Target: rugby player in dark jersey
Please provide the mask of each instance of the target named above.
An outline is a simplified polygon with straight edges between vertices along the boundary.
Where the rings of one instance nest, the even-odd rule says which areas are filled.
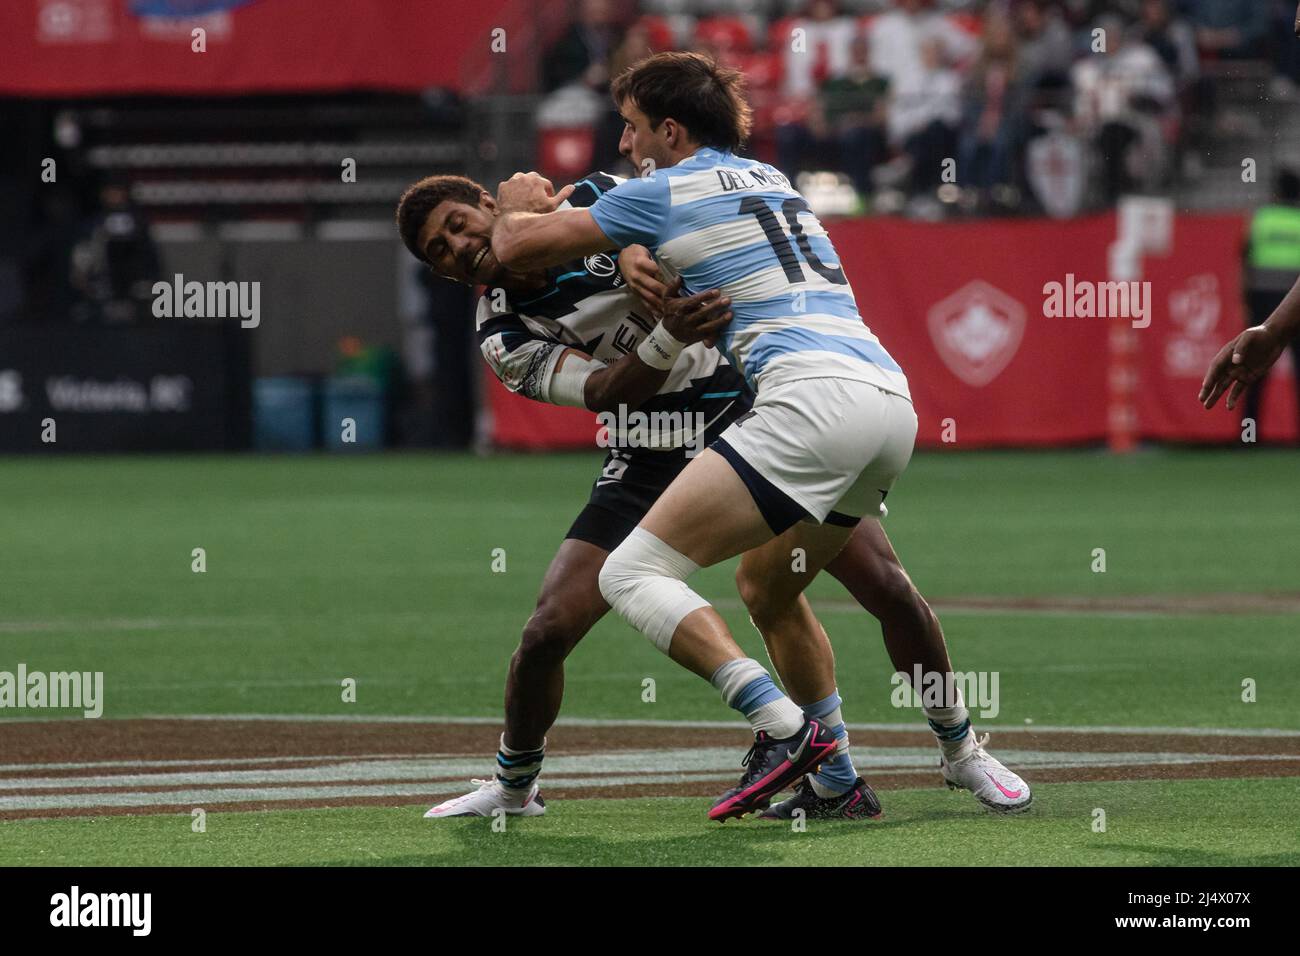
[[[611,435],[611,448],[589,498],[552,560],[508,671],[505,699],[506,718],[494,775],[467,794],[431,808],[427,817],[543,814],[538,782],[547,734],[562,705],[565,657],[608,610],[597,580],[607,555],[627,536],[693,455],[748,409],[752,398],[743,378],[709,345],[730,319],[727,300],[712,290],[682,298],[660,280],[649,252],[641,247],[609,251],[532,274],[511,273],[494,260],[490,240],[494,219],[501,211],[492,195],[470,179],[434,175],[409,187],[398,206],[398,228],[409,251],[441,276],[486,288],[478,306],[477,329],[484,359],[507,388],[534,400],[610,412],[618,408],[678,415],[688,425],[647,445],[643,435]],[[785,609],[790,602],[770,592],[771,571],[746,554],[737,572],[737,587],[791,697],[808,715],[833,727],[840,742],[835,756],[801,781],[794,796],[763,814],[788,819],[797,809],[814,818],[866,818],[880,815],[880,802],[852,765],[837,692],[826,696],[823,688],[834,685],[834,656],[825,632],[802,597],[794,620]],[[951,667],[940,624],[905,572],[878,521],[863,521],[828,570],[880,622],[890,659],[901,673],[950,674]],[[941,749],[959,744],[971,729],[964,703],[950,693],[940,706],[924,708]],[[595,172],[555,195],[548,209],[589,206],[621,180]]]

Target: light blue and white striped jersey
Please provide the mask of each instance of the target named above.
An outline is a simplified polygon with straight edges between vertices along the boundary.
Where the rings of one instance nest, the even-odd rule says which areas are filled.
[[[649,247],[667,274],[680,276],[687,294],[717,288],[730,297],[733,316],[718,346],[755,390],[804,378],[839,377],[863,381],[910,399],[905,375],[863,322],[850,286],[825,229],[785,176],[769,165],[706,146],[673,167],[621,183],[588,207],[599,228],[620,247],[638,243]]]

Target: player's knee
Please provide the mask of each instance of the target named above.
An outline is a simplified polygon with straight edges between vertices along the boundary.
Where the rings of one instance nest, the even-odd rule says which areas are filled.
[[[868,608],[879,620],[901,623],[923,623],[931,614],[929,606],[904,569],[898,563],[881,561],[875,565],[869,590],[870,600],[874,606]]]
[[[621,613],[625,613],[624,606],[657,580],[666,578],[684,580],[696,567],[677,552],[649,533],[637,527],[621,544],[612,551],[602,566],[598,581],[602,595],[609,604]]]
[[[708,604],[683,583],[699,566],[651,534],[637,527],[607,558],[598,578],[602,597],[629,623],[644,634],[660,649],[666,652],[677,624],[688,612]]]
[[[749,614],[751,621],[761,629],[763,622],[769,617],[770,603],[767,598],[768,591],[763,582],[754,575],[749,573],[742,562],[735,575],[735,580],[737,591]]]
[[[598,585],[603,598],[610,606],[618,610],[622,602],[637,586],[640,579],[647,572],[641,562],[625,548],[626,542],[610,553],[602,567],[598,579]]]
[[[749,571],[743,563],[737,570],[735,580],[738,593],[746,607],[751,620],[761,631],[769,623],[775,620],[792,608],[801,592],[797,590],[790,592],[780,587],[778,583]]]
[[[569,614],[549,603],[541,603],[524,626],[516,656],[525,663],[557,663],[563,661],[585,633],[585,629]]]

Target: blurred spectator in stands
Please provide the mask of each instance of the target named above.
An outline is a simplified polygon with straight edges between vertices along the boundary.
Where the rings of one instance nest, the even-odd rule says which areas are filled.
[[[1273,39],[1274,59],[1276,78],[1270,89],[1274,96],[1284,99],[1295,99],[1300,92],[1300,43],[1294,37],[1294,23],[1296,16],[1296,4],[1290,0],[1272,0],[1272,22],[1269,28],[1269,34]]]
[[[542,88],[547,95],[540,102],[535,121],[544,138],[549,130],[560,130],[559,144],[544,142],[545,171],[557,175],[576,175],[575,170],[619,167],[616,147],[622,123],[610,98],[611,60],[625,40],[624,6],[615,0],[580,0],[574,22],[546,52],[542,59]]]
[[[1072,76],[1076,93],[1075,115],[1082,132],[1094,142],[1102,156],[1102,189],[1106,204],[1113,204],[1122,195],[1140,188],[1153,189],[1167,165],[1164,122],[1176,107],[1172,77],[1157,53],[1142,41],[1137,28],[1128,29],[1119,17],[1108,15],[1097,20],[1097,26],[1105,32],[1107,53],[1083,57],[1074,66]]]
[[[1059,5],[1051,0],[1017,0],[1014,9],[1015,26],[1018,34],[1018,78],[1024,86],[1036,88],[1049,84],[1061,88],[1068,83],[1068,69],[1074,57],[1074,48],[1070,30],[1061,13]]]
[[[826,169],[828,158],[850,177],[859,193],[868,194],[872,191],[871,170],[886,158],[887,80],[874,73],[871,67],[870,39],[860,33],[850,43],[850,65],[844,76],[825,80],[805,119],[778,124],[776,131],[779,168],[790,177],[811,168]]]
[[[126,185],[110,182],[102,187],[99,196],[100,207],[93,215],[84,239],[73,247],[71,258],[71,283],[83,295],[83,301],[74,306],[73,318],[78,321],[99,321],[107,323],[123,323],[139,321],[151,317],[152,286],[160,277],[160,263],[147,221],[131,201]]]
[[[1018,178],[1016,159],[1023,137],[1025,115],[1016,36],[1010,18],[997,7],[992,7],[984,17],[983,48],[967,79],[965,91],[958,177],[961,183],[976,190],[977,197],[982,197],[995,187],[1015,185]]]
[[[606,95],[606,106],[596,124],[592,167],[616,175],[637,175],[630,162],[620,155],[618,149],[624,122],[610,98]],[[610,78],[616,77],[644,58],[669,47],[661,41],[652,40],[651,22],[643,18],[632,24],[612,52],[609,60],[608,73]]]
[[[1017,0],[1012,10],[1019,43],[1017,61],[1017,82],[1020,106],[1023,111],[1022,147],[1026,150],[1035,138],[1049,132],[1062,132],[1072,107],[1072,92],[1069,70],[1077,54],[1075,41],[1059,0]]]
[[[1202,52],[1210,56],[1225,58],[1247,58],[1263,55],[1263,42],[1267,33],[1270,14],[1268,0],[1182,0],[1181,5],[1183,12],[1194,29],[1198,46]]]
[[[1099,17],[1108,13],[1116,13],[1112,0],[1061,0],[1061,12],[1070,28],[1075,31],[1086,32]]]
[[[1195,82],[1199,73],[1199,63],[1194,30],[1186,20],[1175,15],[1170,0],[1143,0],[1137,32],[1141,39],[1157,53],[1171,74],[1179,90],[1185,90]]]
[[[576,20],[545,53],[542,62],[543,91],[548,93],[578,82],[592,91],[601,92],[609,82],[609,58],[617,45],[622,33],[618,9],[613,0],[580,0]]]
[[[901,161],[910,169],[912,192],[927,191],[940,183],[943,159],[956,157],[956,132],[961,120],[961,79],[951,67],[966,62],[977,54],[980,43],[951,21],[936,12],[933,0],[897,0],[895,7],[877,18],[871,28],[873,69],[889,81],[890,97],[888,128],[890,142],[905,154]],[[896,163],[887,169],[887,179],[893,180]]]
[[[853,20],[841,15],[834,0],[810,0],[804,14],[791,24],[791,34],[784,46],[784,78],[783,93],[793,97],[812,97],[827,78],[843,75],[849,69],[851,47],[856,28]]]
[[[647,18],[641,18],[634,22],[620,39],[610,54],[608,74],[611,79],[629,69],[638,62],[654,53],[670,49],[672,45],[653,41],[651,28],[652,22]]]
[[[920,71],[910,78],[908,90],[895,90],[890,100],[888,129],[891,141],[902,149],[909,163],[911,192],[915,194],[933,191],[940,185],[944,160],[956,158],[958,131],[962,116],[962,82],[960,76],[944,62],[944,42],[937,36],[929,36],[920,43]],[[881,42],[877,35],[873,42]]]
[[[876,72],[886,77],[895,96],[906,99],[914,88],[929,79],[927,67],[923,63],[922,46],[928,39],[939,42],[939,57],[948,64],[961,67],[978,53],[979,42],[951,21],[935,12],[933,0],[898,0],[895,8],[879,16],[872,25],[872,63]]]
[[[1173,166],[1195,176],[1200,166],[1200,157],[1188,161],[1201,147],[1200,139],[1215,112],[1215,97],[1200,76],[1199,54],[1196,45],[1195,32],[1189,23],[1174,11],[1174,0],[1142,0],[1139,18],[1134,31],[1160,58],[1172,77],[1180,113],[1189,118],[1188,129],[1180,129],[1174,148],[1176,159]]]

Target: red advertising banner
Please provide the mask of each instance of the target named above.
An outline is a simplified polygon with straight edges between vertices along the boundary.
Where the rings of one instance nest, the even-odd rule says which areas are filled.
[[[465,64],[487,62],[494,29],[503,27],[508,0],[458,4],[445,0],[5,0],[0,6],[0,94],[41,96],[81,96],[129,93],[216,94],[364,89],[417,91],[430,86],[461,87]],[[204,52],[195,52],[193,29],[204,30]]]
[[[1112,374],[1137,375],[1131,391],[1137,438],[1146,440],[1216,442],[1240,441],[1242,416],[1219,407],[1208,413],[1195,400],[1209,359],[1232,334],[1244,327],[1240,253],[1245,219],[1232,214],[1176,216],[1168,254],[1142,258],[1140,277],[1124,290],[1110,285],[1110,250],[1117,237],[1117,216],[1105,215],[1070,221],[1020,220],[933,224],[891,219],[849,220],[827,224],[866,321],[907,374],[920,422],[918,445],[932,447],[1046,446],[1104,442],[1108,437]],[[556,410],[509,395],[493,380],[488,388],[496,442],[511,447],[591,447],[596,428],[593,414],[568,409]],[[1261,439],[1290,441],[1297,429],[1290,366],[1284,361],[1273,374],[1261,413]],[[1114,366],[1109,335],[1129,329],[1129,370]]]
[[[526,450],[572,449],[595,448],[598,424],[594,413],[583,409],[544,404],[509,392],[491,372],[485,369],[483,378],[486,383],[486,400],[491,418],[491,442],[498,447]]]
[[[920,445],[1065,444],[1100,440],[1105,435],[1106,383],[1105,321],[1091,319],[1043,318],[1043,286],[1073,273],[1105,279],[1106,248],[1114,227],[1101,218],[1064,223],[1038,220],[952,224],[921,224],[899,220],[861,220],[828,227],[852,284],[864,319],[906,373],[920,420]]]
[[[1145,276],[1152,284],[1156,300],[1155,316],[1150,328],[1139,333],[1139,430],[1143,438],[1183,441],[1241,441],[1241,405],[1233,414],[1220,407],[1207,414],[1195,401],[1210,360],[1233,333],[1266,317],[1247,318],[1243,301],[1241,254],[1246,219],[1238,216],[1189,216],[1176,219],[1172,256],[1146,259]],[[1293,440],[1298,425],[1288,352],[1271,374],[1260,412],[1260,440]]]

